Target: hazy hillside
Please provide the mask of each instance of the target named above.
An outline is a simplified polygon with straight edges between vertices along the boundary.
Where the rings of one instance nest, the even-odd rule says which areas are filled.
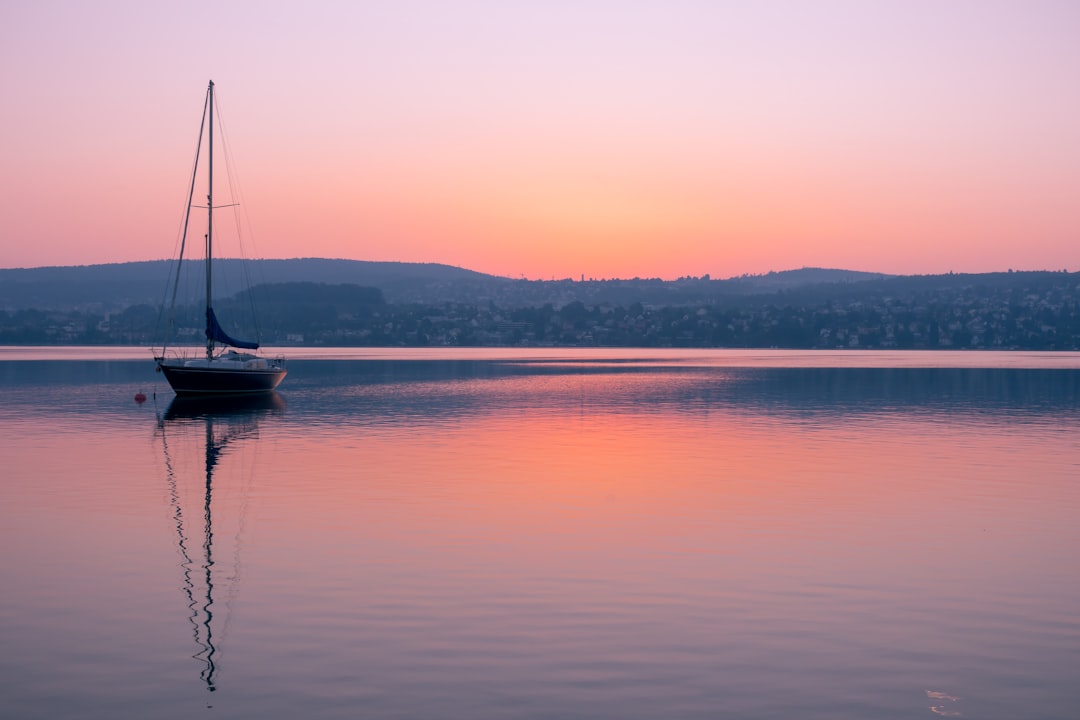
[[[774,272],[761,275],[746,275],[731,279],[732,283],[754,291],[779,290],[814,284],[837,283],[856,283],[892,277],[884,274],[838,269],[816,268],[800,268],[802,269]]]
[[[690,276],[676,280],[534,281],[497,278],[443,266],[317,261],[270,261],[246,277],[316,277],[259,283],[249,291],[230,291],[240,264],[226,264],[214,276],[216,309],[229,334],[274,345],[345,346],[411,346],[548,345],[654,347],[743,347],[1080,350],[1080,274],[1060,272],[1014,272],[971,275],[897,276],[810,269],[720,280]],[[182,277],[172,322],[165,324],[157,302],[141,301],[108,311],[89,299],[98,294],[118,303],[133,298],[136,281],[124,278],[124,271],[162,274],[166,264],[140,263],[125,267],[46,269],[0,275],[0,287],[19,303],[35,296],[83,303],[67,309],[0,309],[0,344],[153,344],[172,327],[177,343],[201,342],[204,323],[202,267],[195,263]],[[21,283],[3,284],[14,275]]]
[[[1070,276],[1059,272],[1024,272],[899,276],[836,269],[808,268],[723,279],[686,277],[671,281],[643,278],[604,280],[513,280],[440,264],[377,262],[307,258],[286,260],[224,260],[214,264],[215,297],[227,298],[252,285],[294,283],[359,286],[378,289],[385,304],[430,304],[453,303],[514,308],[572,304],[626,306],[636,303],[651,306],[759,304],[814,305],[830,302],[876,301],[885,298],[909,298],[982,288],[1042,291],[1049,287],[1063,288]],[[113,313],[135,305],[160,306],[174,264],[168,260],[106,265],[0,270],[0,309],[10,312],[25,309]],[[200,303],[204,287],[202,262],[186,262],[178,303]]]
[[[331,284],[351,284],[380,288],[388,302],[421,301],[433,295],[467,298],[470,291],[509,280],[450,266],[432,263],[406,263],[304,258],[284,260],[218,260],[214,266],[216,279],[247,277],[252,283],[311,282]],[[136,304],[161,305],[165,286],[175,267],[173,261],[148,261],[130,263],[21,269],[0,269],[0,309],[14,310],[26,308],[53,310],[88,308],[104,311],[118,310]],[[202,275],[202,261],[187,261],[186,274]],[[233,287],[224,291],[226,295],[243,286],[236,280]]]

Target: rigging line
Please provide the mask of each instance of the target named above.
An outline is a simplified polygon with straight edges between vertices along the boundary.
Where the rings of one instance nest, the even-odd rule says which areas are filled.
[[[220,637],[222,643],[229,633],[233,605],[238,593],[241,580],[241,553],[244,546],[244,534],[247,524],[250,497],[254,483],[254,458],[250,464],[244,462],[244,456],[240,455],[238,472],[241,476],[237,529],[233,542],[232,572],[223,603],[225,610],[225,619],[221,626]],[[253,439],[256,443],[259,439],[258,424],[259,416],[257,412],[248,420],[244,420],[241,432],[232,437],[233,441]]]
[[[173,262],[167,262],[164,281],[161,285],[162,289],[162,295],[156,325],[157,332],[156,337],[165,338],[163,345],[163,355],[164,353],[164,346],[174,331],[174,316],[171,311],[175,308],[170,307],[170,325],[162,330],[162,320],[165,313],[173,272]],[[184,216],[187,211],[186,206],[177,225],[177,232],[171,256],[178,264],[182,259]],[[191,173],[193,177],[197,169],[198,147],[196,147]]]
[[[236,161],[232,151],[231,142],[228,142],[229,134],[217,95],[213,98],[217,115],[220,140],[226,167],[226,176],[232,198],[236,200],[241,209],[233,214],[240,255],[241,272],[243,277],[244,289],[255,333],[255,340],[261,344],[262,340],[258,314],[255,309],[254,293],[253,289],[255,285],[251,276],[251,270],[248,261],[249,254],[253,262],[257,251],[255,247],[254,230],[236,170]],[[251,253],[245,249],[244,225],[251,230],[250,236]],[[260,276],[260,283],[265,283],[265,278]]]
[[[195,598],[195,585],[193,577],[194,562],[188,550],[188,539],[184,530],[184,522],[175,470],[169,453],[164,420],[159,420],[168,481],[170,503],[175,511],[173,517],[177,531],[180,554],[184,561],[181,565],[183,569],[183,585],[182,590],[186,597],[189,614],[188,619],[192,627],[193,640],[200,649],[192,658],[202,661],[202,656],[211,649],[201,638],[198,602]]]
[[[221,148],[226,170],[226,179],[229,186],[230,196],[234,201],[233,205],[243,205],[245,201],[243,197],[236,171],[236,163],[225,118],[220,107],[220,102],[215,96],[215,107],[218,117],[218,124]],[[239,213],[234,213],[233,218],[239,247],[240,257],[245,258],[247,254],[244,248],[244,230]]]
[[[189,191],[177,237],[174,243],[173,255],[176,259],[176,278],[172,284],[172,298],[169,304],[169,320],[168,325],[163,335],[162,356],[164,356],[167,343],[175,327],[175,304],[186,243],[187,228],[191,210],[194,188],[196,182],[202,141],[203,129],[206,117],[206,100],[202,112],[202,117],[190,174],[191,178]],[[166,282],[164,286],[162,299],[157,320],[157,326],[160,330],[170,283]],[[172,274],[172,268],[168,268],[167,276]]]
[[[176,270],[176,278],[173,285],[173,295],[170,303],[169,322],[171,328],[173,324],[176,296],[179,284],[185,246],[194,192],[197,176],[198,163],[202,144],[203,131],[206,123],[208,107],[212,96],[211,92],[212,84],[207,91],[198,137],[195,160],[193,167],[186,212],[184,219],[180,250]],[[165,353],[165,347],[163,343],[162,357]]]
[[[220,146],[224,160],[226,171],[226,179],[229,185],[230,197],[234,200],[233,205],[243,206],[245,203],[236,170],[236,162],[225,117],[221,109],[219,99],[215,96],[215,111],[218,117],[218,125],[220,141]],[[239,213],[234,213],[233,215],[241,259],[247,258],[247,253],[244,248],[244,229]]]

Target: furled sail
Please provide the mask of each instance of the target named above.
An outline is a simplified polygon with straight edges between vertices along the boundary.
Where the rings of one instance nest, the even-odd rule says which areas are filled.
[[[221,327],[212,308],[207,307],[206,312],[207,319],[206,332],[207,338],[215,342],[240,349],[256,350],[260,345],[256,342],[237,340],[229,336]]]

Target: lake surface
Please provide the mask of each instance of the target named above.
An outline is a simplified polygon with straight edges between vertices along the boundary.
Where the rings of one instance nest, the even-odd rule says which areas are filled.
[[[14,718],[876,718],[1077,718],[1080,712],[1080,354],[571,350],[290,350],[290,374],[276,396],[236,405],[176,402],[144,349],[0,349],[0,595],[2,715]]]

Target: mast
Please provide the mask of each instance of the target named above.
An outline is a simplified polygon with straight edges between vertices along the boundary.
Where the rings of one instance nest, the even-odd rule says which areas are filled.
[[[212,275],[212,246],[213,176],[213,138],[214,82],[210,80],[208,90],[209,131],[208,154],[208,224],[206,236],[205,268],[206,276],[206,314],[208,331],[212,309]],[[214,344],[214,340],[210,332],[207,332],[207,341],[206,356],[208,361],[212,359]]]

